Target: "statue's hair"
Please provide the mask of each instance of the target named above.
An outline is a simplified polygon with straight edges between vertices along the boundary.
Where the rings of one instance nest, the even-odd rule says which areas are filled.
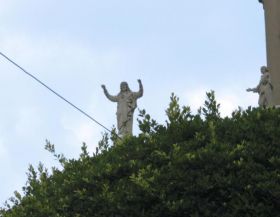
[[[128,91],[131,92],[131,91],[127,82],[123,81],[124,82],[121,82],[120,86],[121,86],[125,84],[126,86]]]
[[[262,73],[264,69],[265,72],[269,72],[269,70],[267,66],[261,66],[260,70]]]

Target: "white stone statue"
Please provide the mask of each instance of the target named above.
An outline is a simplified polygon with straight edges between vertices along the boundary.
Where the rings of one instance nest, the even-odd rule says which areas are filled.
[[[272,106],[272,96],[273,86],[271,82],[270,74],[268,69],[266,66],[262,66],[261,69],[261,73],[262,73],[260,81],[256,88],[248,88],[247,91],[250,92],[258,93],[259,94],[259,98],[258,103],[260,107],[268,107]]]
[[[119,136],[132,135],[133,119],[133,115],[134,111],[137,106],[137,99],[143,96],[143,87],[142,83],[140,79],[138,79],[139,87],[139,91],[137,92],[132,92],[129,88],[127,82],[121,82],[120,87],[120,92],[115,96],[110,95],[107,90],[105,86],[106,85],[101,85],[104,91],[105,96],[111,101],[113,102],[117,102],[117,124],[118,132]]]

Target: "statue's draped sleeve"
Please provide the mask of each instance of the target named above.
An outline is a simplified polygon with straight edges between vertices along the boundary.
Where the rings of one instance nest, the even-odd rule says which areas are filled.
[[[104,93],[107,98],[111,101],[114,102],[118,102],[118,97],[116,96],[110,95],[107,90],[104,90]]]

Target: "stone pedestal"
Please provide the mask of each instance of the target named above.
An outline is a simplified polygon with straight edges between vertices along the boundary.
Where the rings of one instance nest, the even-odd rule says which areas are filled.
[[[262,3],[263,3],[265,18],[266,39],[267,61],[267,66],[271,75],[271,79],[273,87],[273,89],[272,104],[276,106],[276,105],[280,105],[280,0],[258,0]]]

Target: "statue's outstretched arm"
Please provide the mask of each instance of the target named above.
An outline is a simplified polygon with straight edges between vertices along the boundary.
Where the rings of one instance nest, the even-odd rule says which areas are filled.
[[[249,88],[245,90],[248,92],[252,92],[257,93],[258,92],[258,88],[257,87],[255,88]]]
[[[107,90],[105,86],[106,85],[101,85],[102,88],[106,97],[111,101],[114,102],[118,102],[118,100],[117,96],[110,95]]]
[[[135,97],[138,98],[142,97],[143,95],[143,87],[142,83],[140,79],[137,80],[139,84],[139,91],[134,93]]]
[[[256,86],[258,87],[252,88],[248,88],[247,91],[250,92],[259,93],[261,84],[261,82]]]

